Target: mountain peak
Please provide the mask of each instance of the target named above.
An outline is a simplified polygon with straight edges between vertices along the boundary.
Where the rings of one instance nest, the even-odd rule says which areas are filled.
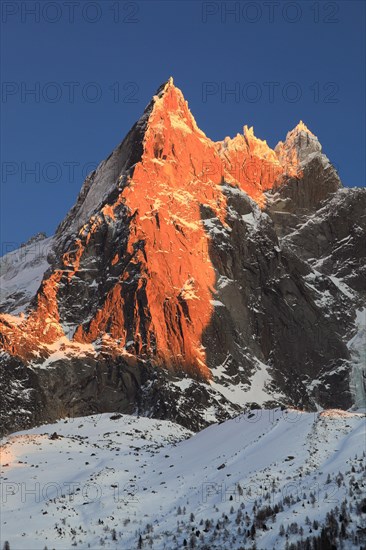
[[[185,98],[181,90],[174,84],[173,77],[171,77],[159,87],[151,102],[145,112],[148,115],[146,121],[146,134],[144,139],[145,149],[152,132],[153,136],[154,146],[159,145],[155,142],[163,142],[167,145],[176,139],[186,140],[188,134],[196,134],[201,138],[206,136],[198,127]]]
[[[310,144],[314,150],[321,151],[321,146],[317,137],[314,133],[313,134],[301,119],[298,124],[290,131],[287,133],[286,138],[283,144],[287,149],[294,146],[298,149],[308,148]]]
[[[7,283],[6,313],[0,315],[0,372],[6,375],[0,390],[0,399],[12,414],[8,425],[22,427],[18,418],[50,420],[59,414],[114,410],[128,410],[173,417],[196,426],[207,423],[206,412],[215,419],[254,402],[260,404],[287,400],[300,406],[352,405],[346,369],[351,353],[339,334],[351,335],[349,305],[352,294],[308,268],[296,251],[306,247],[308,239],[299,234],[299,245],[282,246],[275,231],[291,236],[331,193],[336,191],[339,183],[323,154],[318,140],[300,122],[276,153],[247,126],[234,138],[215,143],[198,129],[184,96],[171,78],[159,88],[142,115],[115,150],[86,179],[76,203],[58,229],[56,236],[41,245],[44,261],[29,254],[13,254],[0,283]],[[320,241],[314,229],[314,251],[308,250],[318,267],[324,259],[315,251],[323,245],[328,258],[328,232],[335,247],[352,229],[343,208],[338,222],[321,229]],[[353,246],[356,255],[334,256],[352,268],[361,248],[362,233]],[[16,405],[11,399],[21,393],[31,400],[25,404],[20,396]],[[361,223],[362,209],[359,205],[356,222]],[[22,318],[17,312],[26,305]],[[312,390],[305,391],[308,379]]]
[[[301,164],[311,159],[314,154],[318,154],[321,155],[322,147],[318,139],[308,128],[301,119],[298,124],[292,130],[287,133],[286,138],[284,142],[280,141],[275,148],[276,153],[281,165],[286,166],[288,173],[295,173],[299,170],[301,170]]]
[[[107,259],[108,268],[121,271],[118,282],[105,287],[104,303],[90,313],[89,320],[85,322],[83,313],[73,320],[72,342],[91,344],[109,334],[120,354],[126,355],[133,341],[136,355],[142,354],[161,366],[176,365],[208,380],[212,375],[201,343],[213,313],[212,295],[215,283],[215,270],[207,254],[213,236],[202,221],[202,204],[224,229],[228,214],[226,190],[219,185],[224,182],[245,192],[261,206],[265,205],[265,191],[275,188],[284,176],[300,176],[303,163],[322,150],[316,137],[308,131],[301,121],[277,151],[273,151],[266,142],[255,136],[253,127],[244,126],[242,134],[215,143],[200,130],[181,91],[170,77],[158,90],[140,118],[117,148],[86,180],[75,205],[57,230],[54,250],[56,259],[51,271],[43,281],[26,323],[19,336],[19,354],[24,355],[21,342],[25,332],[29,333],[29,354],[40,345],[54,343],[62,336],[70,315],[64,303],[64,293],[71,302],[68,287],[77,290],[82,269],[89,270],[89,255],[93,246],[102,247],[104,232],[117,225],[126,248],[122,250],[119,241],[109,243],[114,252]],[[121,293],[121,286],[130,288],[131,281],[141,281],[132,294]],[[125,271],[124,257],[131,258],[130,272]],[[188,255],[182,254],[183,246],[190,250],[193,246],[196,250]],[[160,320],[167,318],[167,325]],[[37,342],[31,342],[34,334]],[[165,260],[174,257],[175,261]]]
[[[299,122],[290,133],[290,134],[293,133],[305,132],[315,137],[315,135],[313,134],[302,120],[299,121]]]
[[[174,80],[172,76],[170,76],[167,81],[165,81],[159,86],[155,95],[160,96],[171,88],[175,88],[177,89],[175,85],[174,84]]]

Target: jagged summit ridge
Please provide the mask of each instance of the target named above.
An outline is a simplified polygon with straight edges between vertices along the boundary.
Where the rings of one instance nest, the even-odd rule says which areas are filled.
[[[148,142],[146,133],[155,134],[155,152],[158,151],[163,125],[171,130],[163,134],[168,148],[170,136],[177,133],[186,134],[192,133],[198,136],[207,149],[216,149],[219,158],[201,159],[200,166],[194,168],[203,177],[209,172],[215,173],[215,182],[219,183],[223,177],[228,181],[238,185],[261,205],[266,204],[263,192],[279,185],[284,177],[296,175],[300,169],[300,163],[306,160],[310,153],[321,150],[321,146],[302,121],[288,134],[285,143],[280,142],[273,151],[265,141],[255,137],[253,127],[244,126],[243,133],[233,138],[227,137],[221,142],[214,143],[198,127],[181,90],[175,85],[171,77],[160,86],[140,118],[127,135],[106,160],[101,162],[97,169],[86,178],[75,206],[61,225],[57,233],[63,241],[66,233],[73,233],[86,222],[93,212],[97,211],[116,187],[124,184],[126,175],[139,163]],[[164,152],[160,157],[161,162],[169,162]],[[304,135],[312,137],[311,141],[304,139]]]

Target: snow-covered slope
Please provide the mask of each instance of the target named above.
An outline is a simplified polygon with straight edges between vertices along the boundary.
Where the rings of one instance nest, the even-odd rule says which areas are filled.
[[[39,287],[45,272],[49,266],[47,258],[53,243],[53,238],[47,238],[42,234],[38,234],[18,249],[7,254],[0,259],[0,296],[1,312],[16,314],[22,313],[36,293]]]
[[[177,549],[185,546],[210,549],[269,548],[283,549],[288,544],[315,537],[330,541],[338,548],[358,548],[365,543],[366,518],[365,479],[365,419],[363,414],[332,410],[319,413],[305,413],[295,410],[263,410],[258,409],[219,425],[214,425],[195,435],[174,423],[122,415],[104,415],[64,420],[10,436],[4,441],[1,454],[3,480],[2,487],[1,546],[8,540],[11,549],[78,548],[132,548]]]

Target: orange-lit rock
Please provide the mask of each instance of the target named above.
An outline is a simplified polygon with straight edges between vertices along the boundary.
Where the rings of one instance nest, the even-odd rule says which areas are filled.
[[[274,151],[270,149],[266,142],[255,137],[253,128],[249,128],[244,125],[243,135],[239,134],[233,139],[227,138],[222,142],[217,143],[217,148],[219,152],[222,163],[222,170],[225,180],[234,184],[238,183],[242,189],[257,202],[262,207],[265,203],[263,192],[273,187],[279,176],[283,174],[284,170],[279,161]]]
[[[211,209],[213,215],[225,225],[226,199],[219,185],[224,181],[239,187],[263,206],[265,202],[263,192],[275,186],[284,174],[298,174],[299,158],[287,142],[274,151],[263,141],[254,136],[253,128],[244,127],[244,133],[217,143],[210,140],[198,127],[181,92],[170,79],[155,98],[144,132],[141,157],[128,176],[128,184],[83,225],[72,245],[63,253],[60,267],[44,278],[32,311],[20,326],[16,318],[2,320],[2,346],[10,354],[27,359],[37,356],[38,347],[55,342],[64,335],[59,312],[59,284],[67,289],[72,287],[95,235],[118,222],[117,209],[123,204],[129,213],[127,250],[123,258],[118,250],[112,250],[107,264],[115,268],[126,263],[121,274],[104,297],[103,302],[92,317],[75,328],[73,339],[77,342],[91,343],[106,337],[113,354],[117,353],[149,359],[153,364],[184,371],[207,379],[211,376],[202,342],[202,335],[212,316],[211,301],[215,293],[216,275],[209,257],[210,238],[203,225],[201,211],[203,205]],[[302,134],[308,130],[300,127],[294,135]]]

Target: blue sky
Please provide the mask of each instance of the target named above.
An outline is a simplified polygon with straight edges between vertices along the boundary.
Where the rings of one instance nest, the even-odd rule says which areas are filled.
[[[337,167],[345,186],[365,185],[365,3],[360,1],[334,2],[253,2],[147,1],[60,2],[4,1],[1,5],[2,122],[1,137],[1,238],[2,250],[17,246],[39,231],[51,234],[74,202],[86,174],[108,155],[138,118],[158,86],[171,75],[182,90],[199,125],[211,139],[218,140],[241,131],[244,124],[253,125],[256,135],[274,146],[301,118],[319,138],[327,155]]]

